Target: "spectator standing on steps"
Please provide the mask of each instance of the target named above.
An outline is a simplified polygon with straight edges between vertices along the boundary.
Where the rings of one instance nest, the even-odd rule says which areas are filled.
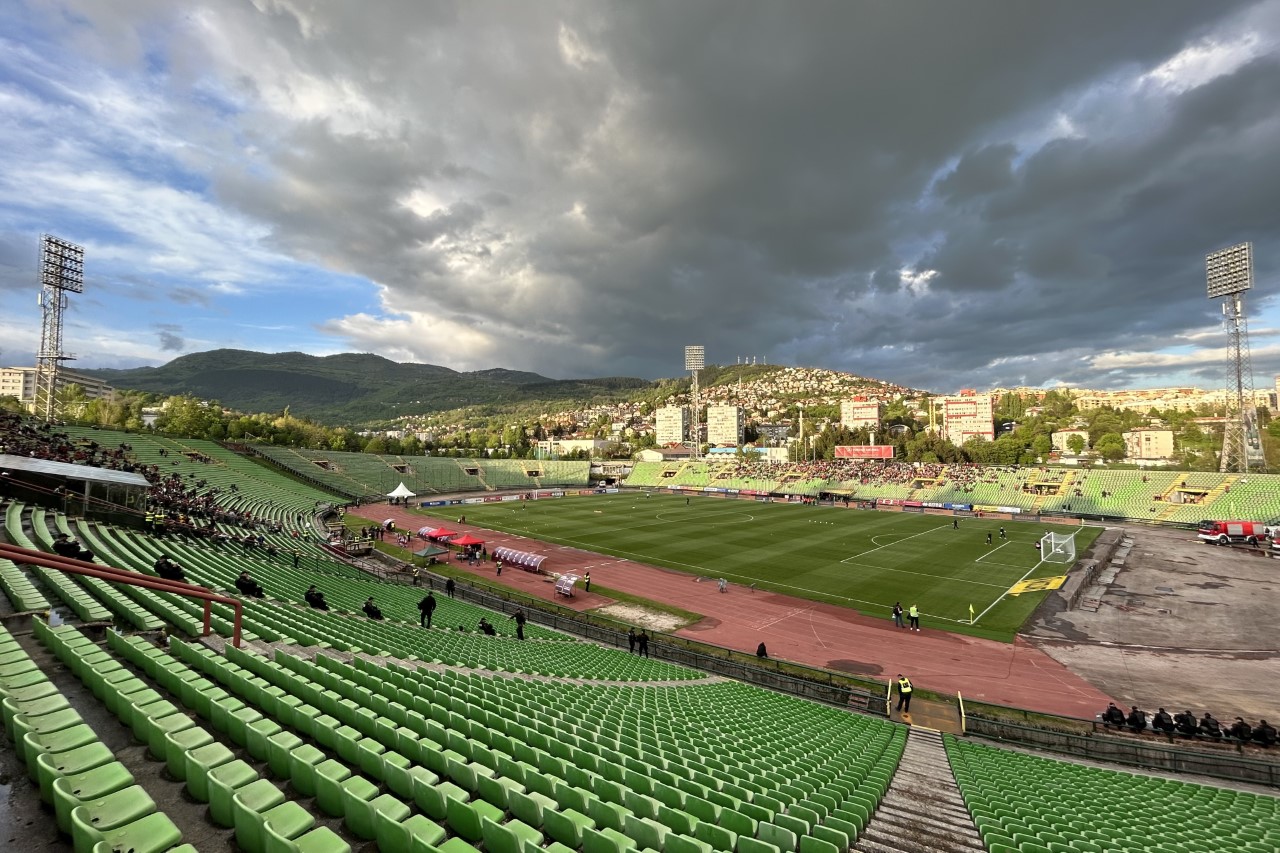
[[[513,615],[510,618],[516,622],[517,634],[517,639],[522,640],[524,639],[524,629],[526,622],[526,617],[522,609],[517,609]]]
[[[649,657],[648,646],[650,638],[646,630],[642,628],[641,633],[637,636],[638,650],[639,648],[638,654],[645,657]]]
[[[909,679],[904,675],[899,673],[897,677],[897,687],[899,695],[897,710],[900,712],[909,713],[911,698],[913,687]]]
[[[445,587],[445,591],[449,598],[455,598],[455,583],[454,578],[450,577],[446,579]]]
[[[628,630],[627,640],[628,638],[629,653],[635,653],[638,638],[633,627]]]
[[[418,606],[420,611],[420,626],[426,628],[430,628],[434,611],[436,608],[436,601],[434,597],[433,592],[429,591],[425,597],[421,599]]]

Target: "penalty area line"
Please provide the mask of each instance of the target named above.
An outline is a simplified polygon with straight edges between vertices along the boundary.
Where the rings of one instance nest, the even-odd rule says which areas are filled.
[[[970,624],[975,624],[992,609],[1007,597],[1009,593],[1009,589],[1024,581],[1034,573],[1045,562],[1042,558],[1037,564],[1030,569],[1014,584],[1007,589],[993,602],[973,619]]]

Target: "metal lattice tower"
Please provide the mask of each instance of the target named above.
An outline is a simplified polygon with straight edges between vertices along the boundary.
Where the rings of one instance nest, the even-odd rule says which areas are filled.
[[[705,346],[685,346],[685,369],[691,371],[692,377],[691,404],[691,412],[693,451],[693,457],[696,459],[700,458],[700,423],[698,398],[699,400],[699,371],[705,367]]]
[[[1242,294],[1252,287],[1253,267],[1251,243],[1243,243],[1208,255],[1206,259],[1207,292],[1210,299],[1222,298],[1222,313],[1228,340],[1227,410],[1220,466],[1220,472],[1248,473],[1252,461],[1260,467],[1264,466],[1257,421],[1247,324]]]
[[[82,293],[84,284],[83,247],[46,234],[42,236],[40,281],[42,286],[39,301],[42,308],[42,332],[37,358],[33,413],[52,421],[56,414],[56,402],[61,362],[74,359],[74,355],[62,351],[63,329],[63,313],[67,305],[67,292]]]

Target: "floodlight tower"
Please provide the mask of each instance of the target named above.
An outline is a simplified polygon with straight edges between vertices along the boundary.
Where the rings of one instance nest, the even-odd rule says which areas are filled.
[[[698,402],[699,392],[698,374],[705,366],[705,346],[699,345],[695,346],[685,346],[684,350],[685,358],[685,369],[691,372],[692,378],[691,405],[691,413],[693,448],[693,455],[695,459],[700,458],[700,443],[699,410]]]
[[[37,358],[34,403],[34,413],[52,421],[56,412],[56,401],[61,363],[76,357],[62,350],[63,328],[63,312],[67,306],[67,292],[82,293],[84,284],[83,247],[47,234],[42,236],[39,304],[42,308],[42,334]]]
[[[1222,299],[1222,312],[1228,337],[1229,381],[1226,419],[1220,471],[1249,473],[1251,458],[1262,454],[1258,435],[1246,317],[1244,311],[1243,294],[1252,287],[1253,265],[1251,243],[1243,243],[1209,254],[1206,258],[1207,295],[1211,299]]]

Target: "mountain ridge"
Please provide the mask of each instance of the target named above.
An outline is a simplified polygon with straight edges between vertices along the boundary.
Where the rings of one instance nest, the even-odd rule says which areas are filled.
[[[218,349],[183,355],[163,365],[126,369],[81,369],[77,371],[120,388],[167,395],[189,394],[247,412],[276,411],[289,407],[293,413],[328,422],[365,422],[375,418],[429,413],[466,406],[507,405],[537,400],[572,401],[622,397],[655,384],[632,376],[557,380],[531,372],[497,368],[465,372],[438,365],[395,362],[373,353],[347,353],[316,357],[302,352],[266,353],[234,349]]]

